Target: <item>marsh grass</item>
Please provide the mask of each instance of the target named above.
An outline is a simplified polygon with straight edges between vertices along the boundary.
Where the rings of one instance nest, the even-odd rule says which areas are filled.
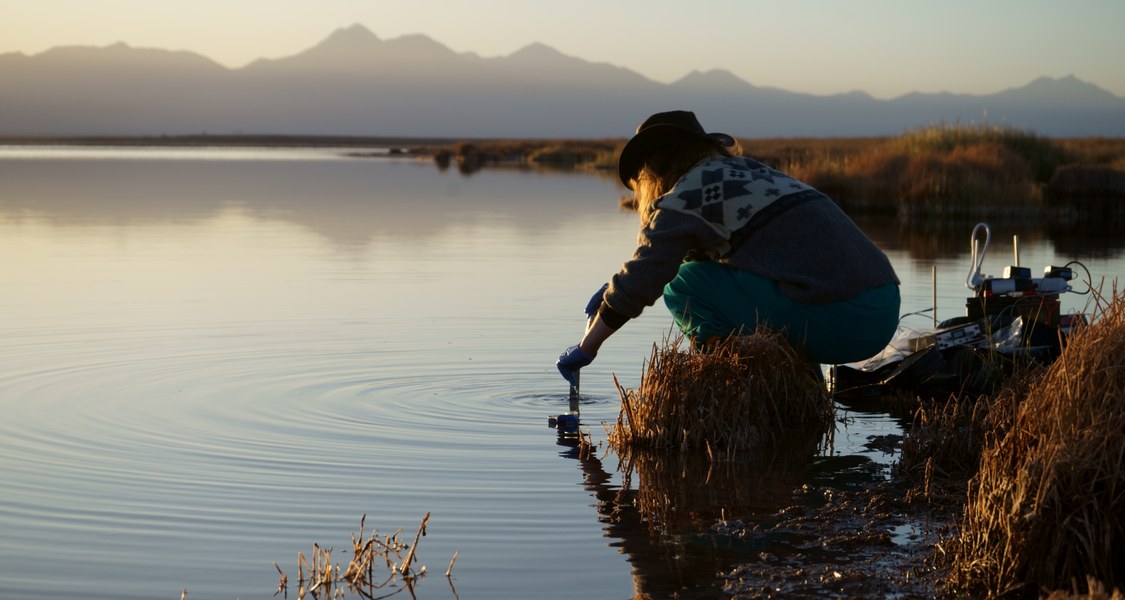
[[[850,212],[896,215],[910,228],[943,219],[973,219],[995,217],[1031,219],[1051,217],[1044,189],[1062,167],[1077,165],[1101,169],[1094,178],[1070,177],[1066,189],[1068,195],[1086,198],[1102,194],[1106,171],[1113,175],[1115,183],[1125,176],[1125,138],[1048,138],[1023,129],[989,123],[953,123],[916,128],[895,136],[843,138],[744,138],[737,140],[744,153],[806,182],[829,195]],[[456,161],[457,168],[467,174],[487,166],[614,170],[625,139],[521,140],[496,140],[465,141],[441,147],[418,147],[411,150],[415,155],[432,156],[443,170]],[[1116,202],[1107,207],[1116,214],[1125,211],[1124,202]],[[630,208],[631,198],[622,197],[621,205]]]
[[[1022,390],[1013,391],[1016,409],[1010,423],[998,418],[991,431],[984,431],[986,442],[980,454],[979,470],[970,483],[959,535],[944,546],[950,562],[949,580],[952,587],[975,595],[1035,597],[1044,590],[1063,590],[1095,596],[1091,591],[1119,588],[1125,585],[1125,298],[1116,292],[1096,310],[1093,323],[1073,333],[1059,358]],[[957,421],[958,408],[950,411],[950,420]]]
[[[948,154],[979,148],[989,149],[984,155],[996,155],[1000,148],[1018,158],[1028,168],[1035,181],[1046,182],[1060,165],[1067,164],[1074,160],[1072,153],[1054,140],[1023,129],[993,124],[939,124],[912,130],[894,139],[891,145],[913,155]],[[1000,170],[1000,174],[1009,177],[1023,173]]]
[[[1044,192],[1057,173],[1080,164],[1085,168],[1068,176],[1064,191],[1072,198],[1090,199],[1104,196],[1108,188],[1120,197],[1119,182],[1125,175],[1125,139],[1111,138],[1052,139],[1024,130],[992,124],[939,124],[912,130],[895,137],[831,139],[765,140],[741,140],[747,153],[805,181],[832,197],[849,211],[895,214],[909,227],[932,222],[937,218],[973,218],[991,216],[1043,218],[1050,215]],[[1120,202],[1109,207],[1114,214],[1121,212]],[[1107,175],[1115,183],[1106,186]]]
[[[303,600],[307,595],[316,598],[344,598],[350,593],[363,598],[374,598],[379,591],[392,590],[381,598],[407,589],[413,598],[413,585],[427,572],[424,565],[417,566],[417,551],[420,539],[425,535],[430,514],[426,512],[411,544],[399,538],[403,530],[399,529],[392,534],[380,536],[376,530],[364,535],[366,515],[361,519],[359,532],[351,535],[351,558],[342,572],[339,563],[333,561],[333,549],[315,544],[308,558],[302,551],[297,554],[297,600]],[[289,577],[275,561],[275,568],[279,574],[279,584],[275,595],[288,595]],[[456,558],[456,553],[445,575],[449,577]]]
[[[636,508],[651,535],[674,540],[680,532],[706,527],[729,516],[751,514],[772,485],[788,494],[797,483],[793,474],[802,471],[833,425],[834,412],[821,381],[813,375],[813,365],[805,362],[782,333],[762,330],[748,335],[732,336],[686,350],[684,338],[669,339],[654,347],[637,390],[626,390],[617,385],[622,404],[616,423],[608,430],[607,443],[620,460],[626,490],[636,478]]]
[[[546,140],[530,139],[514,140],[495,139],[489,140],[460,141],[449,146],[431,148],[423,147],[414,149],[415,154],[432,156],[439,168],[446,168],[455,162],[461,173],[470,174],[487,166],[526,166],[535,165],[540,167],[574,169],[607,169],[616,167],[616,158],[624,143],[616,140]]]
[[[713,462],[745,458],[755,451],[777,445],[795,432],[812,430],[825,433],[832,425],[833,411],[822,384],[814,375],[813,366],[805,362],[781,333],[760,331],[749,335],[733,336],[709,344],[701,351],[680,349],[684,339],[666,340],[663,347],[655,345],[637,390],[626,390],[617,385],[622,405],[616,423],[609,432],[608,442],[619,455],[626,455],[631,448],[640,448],[679,452],[705,452]]]
[[[1078,164],[1109,167],[1125,172],[1125,138],[1093,137],[1060,139],[1056,142],[1074,158],[1074,162]]]
[[[1042,369],[1029,366],[1006,380],[1004,386],[995,395],[951,396],[946,399],[914,399],[915,409],[898,458],[892,467],[892,477],[907,486],[906,500],[930,503],[955,503],[964,498],[969,480],[978,473],[982,451],[1010,431],[1019,404],[1029,386],[1042,374]]]
[[[847,208],[896,213],[905,220],[939,216],[973,216],[990,211],[1039,212],[1042,204],[1041,187],[1058,167],[1072,160],[1070,152],[1053,141],[1022,130],[991,125],[935,125],[910,131],[896,137],[868,139],[846,151],[837,151],[784,165],[790,173],[827,193]]]

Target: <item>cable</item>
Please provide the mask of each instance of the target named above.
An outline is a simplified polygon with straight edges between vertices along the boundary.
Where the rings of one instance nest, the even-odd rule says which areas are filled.
[[[917,316],[925,313],[934,311],[933,307],[928,308],[912,312],[901,315],[899,321],[900,325],[905,318],[912,316]]]
[[[1068,268],[1072,265],[1077,265],[1081,267],[1086,274],[1086,278],[1085,282],[1087,285],[1087,290],[1080,292],[1074,291],[1075,294],[1083,295],[1091,293],[1092,289],[1092,275],[1088,268],[1084,264],[1077,260],[1072,260],[1064,265],[1063,268]]]

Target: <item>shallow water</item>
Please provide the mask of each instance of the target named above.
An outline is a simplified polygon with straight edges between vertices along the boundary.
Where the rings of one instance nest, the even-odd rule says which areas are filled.
[[[427,511],[433,514],[418,554],[431,573],[415,591],[419,598],[515,598],[632,597],[635,587],[660,590],[687,583],[690,561],[702,556],[705,580],[726,557],[649,541],[638,523],[606,515],[607,501],[624,483],[612,455],[593,465],[558,442],[546,418],[567,409],[567,387],[552,365],[557,354],[580,336],[585,300],[633,250],[636,216],[616,208],[621,190],[608,178],[577,174],[490,170],[467,177],[407,159],[353,159],[331,149],[165,150],[85,148],[1,148],[0,155],[0,480],[0,598],[109,598],[194,597],[270,598],[278,583],[275,561],[295,579],[297,552],[310,553],[314,542],[344,551],[363,514],[380,532],[413,531]],[[635,387],[652,346],[669,334],[670,319],[659,305],[615,335],[582,378],[582,418],[597,441],[618,414],[614,373],[625,387]],[[872,224],[870,232],[886,248],[903,280],[904,312],[931,306],[930,265],[937,263],[942,318],[963,313],[966,257],[956,254],[919,255],[896,231]],[[871,437],[901,433],[900,424],[887,415],[841,412],[836,433],[819,460],[842,457],[837,482],[858,464],[861,477],[883,476],[894,456],[867,444]],[[1098,276],[1121,276],[1125,261],[1113,246],[1093,257],[1059,256],[1049,239],[1022,242],[1023,263],[1037,266],[1081,258]],[[746,505],[771,511],[807,476],[798,474],[752,491]],[[450,581],[441,576],[455,551],[460,552]],[[1065,297],[1064,310],[1081,309],[1085,299]],[[998,272],[1007,256],[985,262]]]

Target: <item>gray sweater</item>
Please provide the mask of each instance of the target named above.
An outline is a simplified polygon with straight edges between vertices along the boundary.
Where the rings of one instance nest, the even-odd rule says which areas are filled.
[[[683,260],[712,259],[777,280],[781,292],[797,302],[815,304],[843,300],[880,285],[899,282],[887,257],[829,197],[801,182],[748,157],[714,157],[694,166],[670,192],[653,203],[653,213],[639,233],[637,250],[610,282],[599,311],[607,325],[617,328],[662,296],[664,285],[674,279]]]

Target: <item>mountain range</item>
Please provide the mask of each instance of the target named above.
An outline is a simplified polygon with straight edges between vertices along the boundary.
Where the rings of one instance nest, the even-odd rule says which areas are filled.
[[[943,123],[991,123],[1011,126],[1049,136],[1125,136],[1125,99],[1072,76],[1036,79],[1024,86],[986,95],[913,93],[884,101],[859,91],[833,95],[813,95],[754,85],[724,70],[695,71],[668,85],[621,67],[577,59],[535,42],[507,56],[492,58],[457,52],[421,34],[383,40],[360,24],[337,30],[315,46],[293,56],[258,60],[234,70],[196,53],[132,47],[122,43],[104,47],[58,47],[30,56],[20,53],[0,54],[0,136],[251,134],[499,138],[583,138],[626,137],[647,114],[675,108],[693,109],[708,127],[747,137],[895,135],[914,128]]]

